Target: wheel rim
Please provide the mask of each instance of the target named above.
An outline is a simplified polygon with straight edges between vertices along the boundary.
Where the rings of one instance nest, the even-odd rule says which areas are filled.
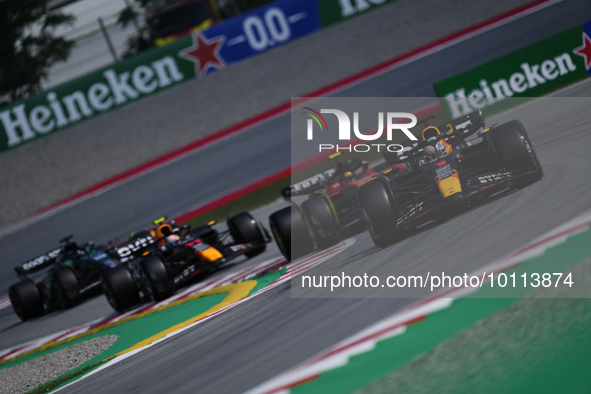
[[[366,211],[365,208],[362,208],[361,211],[364,219],[367,225],[366,227],[368,228],[368,232],[370,232],[370,235],[375,238],[376,237],[373,225],[370,219],[369,220],[369,216]]]
[[[318,219],[314,216],[310,216],[309,219],[310,224],[313,231],[315,235],[316,236],[321,239],[325,238],[327,235],[321,224]]]
[[[61,309],[65,309],[66,307],[66,297],[64,293],[64,289],[62,287],[59,283],[56,283],[56,298],[58,305]]]
[[[117,309],[117,305],[116,305],[114,297],[111,289],[101,278],[101,282],[103,290],[104,290],[105,296],[107,299],[109,303],[113,308]]]
[[[141,271],[141,275],[143,286],[148,294],[153,300],[154,298],[154,289],[153,289],[151,281],[147,278],[146,274],[142,269]]]

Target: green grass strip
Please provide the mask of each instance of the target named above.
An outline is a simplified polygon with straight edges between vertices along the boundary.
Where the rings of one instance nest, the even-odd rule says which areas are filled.
[[[430,352],[416,358],[410,363],[365,388],[359,394],[410,393],[475,393],[488,394],[499,393],[510,394],[533,393],[590,393],[591,381],[589,377],[591,346],[591,299],[545,299],[525,298],[479,322],[440,345]],[[575,268],[575,271],[583,267],[588,271],[591,267],[591,259]],[[481,304],[474,302],[473,309]]]

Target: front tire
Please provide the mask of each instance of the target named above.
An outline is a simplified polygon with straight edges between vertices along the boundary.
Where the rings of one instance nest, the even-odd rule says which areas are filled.
[[[288,261],[292,261],[313,251],[314,248],[313,241],[301,216],[299,209],[294,206],[290,206],[275,212],[269,217],[269,223],[273,236],[278,247],[282,254]]]
[[[231,235],[235,242],[245,244],[250,243],[261,244],[261,245],[245,253],[248,258],[254,257],[264,252],[266,248],[265,238],[255,218],[249,212],[242,212],[226,220]]]
[[[26,321],[42,314],[44,310],[42,298],[41,294],[34,282],[29,280],[26,280],[12,285],[9,289],[9,297],[15,312],[22,321]]]
[[[123,266],[119,266],[105,271],[101,273],[100,278],[101,286],[106,297],[113,309],[120,313],[126,310],[140,301],[139,293],[134,283],[130,272]]]
[[[396,223],[399,216],[398,211],[393,205],[386,185],[379,181],[370,181],[358,189],[357,194],[358,201],[361,209],[363,218],[370,235],[375,246],[379,248],[384,248],[402,240],[404,234],[402,229],[386,231],[386,229]]]
[[[160,301],[172,295],[173,289],[168,283],[169,279],[165,264],[158,256],[148,256],[139,262],[138,267],[142,283],[142,287],[150,298],[155,301]]]
[[[508,171],[523,170],[533,172],[516,179],[513,183],[519,188],[522,188],[542,179],[543,175],[543,171],[538,159],[537,155],[521,122],[517,120],[514,120],[492,129],[491,137],[496,154],[502,166]]]

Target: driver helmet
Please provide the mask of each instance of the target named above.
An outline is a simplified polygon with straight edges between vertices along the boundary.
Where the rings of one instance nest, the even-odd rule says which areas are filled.
[[[436,150],[439,157],[443,157],[452,152],[452,148],[450,144],[443,140],[439,140],[441,141],[438,141],[435,147]]]
[[[438,157],[437,151],[436,150],[433,146],[429,145],[428,145],[424,147],[424,155],[427,161],[431,161],[437,159]]]
[[[71,243],[67,243],[64,248],[64,251],[67,252],[73,252],[78,251],[79,248],[77,244],[78,243],[72,242]]]
[[[343,183],[348,183],[352,181],[354,176],[352,172],[350,171],[345,171],[341,177],[340,182]]]
[[[169,235],[164,239],[165,245],[170,246],[174,246],[180,243],[181,241],[180,236],[176,234],[173,234]]]

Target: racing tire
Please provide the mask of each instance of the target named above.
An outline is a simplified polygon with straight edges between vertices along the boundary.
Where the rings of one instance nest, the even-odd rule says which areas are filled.
[[[363,218],[371,238],[375,246],[379,248],[385,248],[403,239],[404,233],[402,229],[386,232],[385,229],[397,221],[399,216],[397,209],[393,207],[389,193],[386,185],[379,181],[370,181],[358,189],[357,194],[358,201],[361,209]]]
[[[12,285],[9,289],[9,297],[14,310],[17,315],[22,321],[26,321],[38,316],[44,312],[43,302],[41,294],[34,282],[30,280],[26,280]]]
[[[310,253],[314,250],[314,244],[311,236],[301,216],[299,209],[294,206],[290,206],[275,212],[269,217],[269,222],[270,228],[276,243],[280,251],[287,261],[291,261]]]
[[[149,256],[139,261],[138,266],[139,272],[142,283],[142,287],[150,298],[155,301],[160,301],[172,295],[174,290],[169,284],[168,272],[164,263],[160,257],[156,256]]]
[[[58,307],[62,309],[70,308],[77,304],[79,300],[79,293],[78,280],[73,270],[67,267],[59,267],[53,274],[53,284],[55,288],[55,295]]]
[[[241,212],[227,220],[227,225],[230,231],[230,233],[235,242],[241,244],[256,243],[260,243],[261,245],[254,248],[244,254],[249,258],[254,257],[264,252],[266,248],[266,243],[265,238],[255,218],[248,212]]]
[[[125,266],[118,266],[116,267],[102,272],[100,276],[101,287],[109,303],[115,311],[120,313],[128,309],[135,304],[139,303],[140,299],[139,292],[133,281],[131,274]]]
[[[491,137],[496,154],[502,165],[508,171],[520,170],[532,171],[532,173],[522,176],[514,180],[513,183],[517,188],[522,188],[542,179],[543,175],[543,171],[538,159],[537,155],[521,122],[517,120],[513,120],[492,129]]]
[[[321,195],[313,195],[301,204],[303,215],[311,230],[317,245],[318,249],[324,249],[330,247],[337,241],[337,237],[335,231],[338,225],[335,215],[328,199]]]

